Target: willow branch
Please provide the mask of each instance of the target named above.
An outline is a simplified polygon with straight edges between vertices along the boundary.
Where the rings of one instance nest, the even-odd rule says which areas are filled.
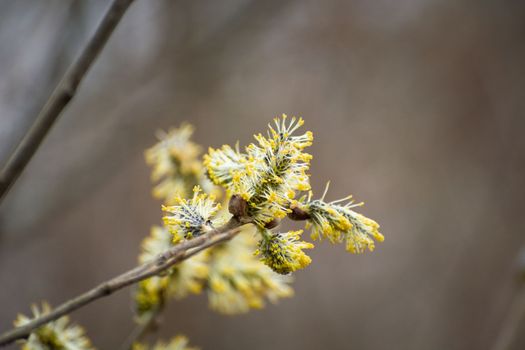
[[[519,340],[520,336],[525,325],[525,250],[521,250],[523,251],[518,255],[517,264],[518,289],[516,294],[513,299],[503,322],[495,343],[492,348],[492,350],[509,350],[513,348]]]
[[[27,338],[33,330],[51,321],[55,320],[96,300],[107,296],[123,288],[160,273],[174,265],[189,258],[194,255],[207,248],[230,239],[234,237],[239,231],[239,227],[249,222],[234,217],[224,225],[198,237],[183,242],[171,248],[152,261],[139,266],[107,281],[88,291],[64,303],[53,310],[49,313],[41,316],[22,326],[13,329],[0,336],[0,346],[6,345],[18,339]]]
[[[520,327],[525,319],[525,286],[522,286],[513,300],[502,326],[500,332],[492,349],[495,350],[510,350],[513,344],[520,333]]]
[[[163,306],[158,306],[153,310],[152,310],[145,320],[139,322],[132,332],[128,337],[120,348],[122,350],[131,350],[134,344],[142,339],[145,334],[156,329],[158,326],[158,319],[162,310]]]
[[[165,306],[166,300],[166,292],[167,291],[163,290],[158,304],[153,307],[146,315],[142,315],[139,320],[138,323],[131,333],[126,339],[124,343],[121,345],[120,350],[131,350],[136,342],[139,342],[148,332],[152,332],[157,330],[159,326],[159,319],[163,310]]]
[[[69,68],[39,113],[29,130],[18,145],[0,173],[0,202],[4,197],[10,188],[17,179],[32,157],[58,117],[75,95],[79,85],[94,61],[105,45],[114,30],[133,0],[114,0],[111,4],[93,35],[78,57]]]

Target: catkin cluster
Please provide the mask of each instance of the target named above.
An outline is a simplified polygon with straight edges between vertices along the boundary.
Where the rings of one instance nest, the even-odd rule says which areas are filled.
[[[178,299],[203,292],[207,294],[209,306],[214,310],[226,314],[236,314],[263,307],[267,301],[275,302],[279,299],[293,295],[291,273],[310,265],[311,259],[304,251],[315,246],[303,240],[303,230],[284,232],[278,229],[282,218],[305,221],[305,228],[311,230],[311,240],[326,239],[333,243],[344,243],[348,252],[357,253],[375,249],[375,243],[384,239],[376,222],[353,210],[363,203],[355,203],[350,196],[334,201],[325,201],[328,186],[320,199],[313,199],[308,172],[312,156],[304,151],[313,143],[313,132],[299,132],[304,120],[284,116],[275,119],[265,135],[255,134],[255,141],[241,150],[238,144],[234,147],[225,145],[218,149],[210,149],[201,160],[202,148],[191,140],[194,128],[187,124],[158,134],[159,142],[145,152],[146,162],[152,167],[153,196],[161,200],[164,214],[162,225],[152,227],[149,235],[142,242],[139,263],[149,262],[176,245],[212,231],[226,222],[232,216],[245,224],[234,239],[218,244],[175,265],[162,273],[139,282],[133,294],[138,324],[146,324],[156,317],[169,299]],[[21,345],[24,350],[70,349],[75,350],[94,350],[80,325],[70,325],[66,316],[36,329]],[[133,350],[193,350],[184,336],[177,336],[167,343],[162,342],[149,346],[138,341],[133,344]],[[52,310],[45,302],[41,308],[34,306],[33,313],[36,318]],[[19,326],[31,321],[30,317],[20,316],[14,324]]]
[[[312,228],[312,239],[328,238],[331,242],[345,242],[347,250],[353,253],[361,253],[368,249],[372,251],[375,246],[374,239],[381,242],[384,238],[378,231],[379,225],[374,221],[354,211],[353,208],[362,204],[354,204],[350,196],[333,202],[325,202],[323,197],[317,200],[312,200],[308,171],[312,156],[303,150],[313,142],[313,134],[309,131],[301,134],[296,131],[303,125],[303,120],[294,118],[289,119],[284,115],[274,121],[274,126],[270,125],[266,137],[261,134],[254,135],[256,142],[248,145],[242,153],[237,145],[235,148],[226,145],[219,149],[210,149],[204,160],[208,175],[215,184],[226,189],[228,195],[241,197],[246,203],[245,215],[251,218],[260,236],[256,252],[264,263],[277,273],[287,274],[309,265],[311,260],[303,250],[313,248],[313,244],[301,240],[303,231],[275,232],[275,226],[286,216],[296,220],[306,220],[306,228]]]

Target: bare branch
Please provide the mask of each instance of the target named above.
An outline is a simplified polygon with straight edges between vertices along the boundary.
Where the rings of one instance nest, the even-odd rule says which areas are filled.
[[[157,330],[158,324],[158,319],[163,308],[163,304],[153,309],[150,313],[145,320],[141,320],[133,330],[132,332],[125,341],[120,348],[122,350],[131,350],[136,342],[140,341],[143,336],[149,331]]]
[[[495,350],[510,350],[520,333],[520,327],[525,319],[525,286],[521,286],[521,287],[510,306],[494,345],[491,349]]]
[[[525,324],[525,250],[523,250],[519,253],[517,262],[518,288],[516,295],[514,296],[507,313],[503,321],[501,328],[494,344],[491,350],[506,350],[513,349],[515,344],[517,343],[521,334],[520,332]]]
[[[80,83],[96,58],[105,45],[108,39],[121,19],[133,0],[114,0],[105,14],[94,34],[76,60],[69,68],[36,118],[33,124],[19,144],[3,168],[0,173],[0,202],[5,196],[10,188],[17,179],[32,157],[56,120],[64,109],[75,95],[77,89]]]
[[[224,225],[212,231],[195,238],[183,242],[173,247],[150,262],[139,266],[107,281],[88,291],[62,304],[49,313],[33,320],[25,325],[15,328],[7,332],[0,336],[0,346],[6,345],[16,340],[28,337],[32,331],[48,322],[55,320],[96,300],[109,295],[116,291],[166,270],[175,264],[187,259],[201,251],[207,248],[230,239],[238,233],[241,226],[249,222],[233,217]]]

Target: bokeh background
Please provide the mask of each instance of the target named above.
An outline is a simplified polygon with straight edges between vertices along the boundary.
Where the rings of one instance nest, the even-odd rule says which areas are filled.
[[[277,114],[301,115],[315,135],[311,173],[314,192],[320,195],[327,180],[332,180],[329,200],[351,193],[367,203],[363,212],[381,223],[386,239],[373,253],[357,256],[346,253],[343,246],[316,245],[312,266],[295,274],[296,297],[241,316],[225,317],[208,310],[205,295],[169,304],[161,333],[164,339],[180,331],[204,349],[492,349],[518,291],[515,261],[525,241],[523,214],[525,207],[525,1],[400,0],[396,1],[186,0],[135,1],[70,104],[0,208],[0,330],[7,330],[18,312],[28,313],[29,304],[45,299],[55,305],[135,265],[140,241],[161,218],[160,203],[150,196],[149,170],[143,161],[143,150],[155,143],[154,131],[188,121],[196,126],[195,140],[206,147],[239,141],[245,145]],[[0,164],[4,163],[68,66],[90,36],[109,1],[20,0],[0,2]],[[99,349],[117,349],[133,328],[129,288],[72,314],[73,319],[88,328],[88,334]],[[512,349],[525,349],[523,326]]]

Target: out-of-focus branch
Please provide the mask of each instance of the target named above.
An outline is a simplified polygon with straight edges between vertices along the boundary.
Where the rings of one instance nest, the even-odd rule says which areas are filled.
[[[109,280],[101,284],[85,293],[66,302],[56,308],[49,313],[37,318],[22,326],[13,329],[0,336],[0,346],[6,345],[18,339],[26,338],[35,329],[49,322],[57,319],[96,300],[109,295],[116,291],[150,277],[158,274],[176,264],[191,257],[204,249],[233,238],[239,231],[240,227],[249,222],[234,217],[224,225],[198,237],[183,242],[173,247],[150,262],[139,266],[131,270]]]
[[[107,41],[133,0],[114,0],[105,14],[94,34],[73,64],[69,68],[36,118],[33,124],[21,141],[3,168],[0,173],[0,201],[3,199],[10,188],[17,179],[34,154],[48,132],[63,110],[75,95],[77,89],[80,83],[96,58],[105,45]]]
[[[510,306],[495,344],[492,350],[511,350],[515,339],[519,333],[520,327],[523,323],[525,318],[525,286],[521,286],[521,287]]]
[[[158,325],[158,319],[160,315],[164,305],[161,305],[150,312],[150,313],[145,320],[141,320],[137,325],[121,347],[120,346],[120,350],[131,350],[134,344],[142,339],[144,335],[150,331],[157,329]]]
[[[523,327],[525,320],[525,250],[522,250],[518,257],[517,265],[518,269],[518,279],[519,287],[517,292],[513,299],[496,340],[492,350],[508,350],[512,349],[514,343],[520,332],[520,327]]]

